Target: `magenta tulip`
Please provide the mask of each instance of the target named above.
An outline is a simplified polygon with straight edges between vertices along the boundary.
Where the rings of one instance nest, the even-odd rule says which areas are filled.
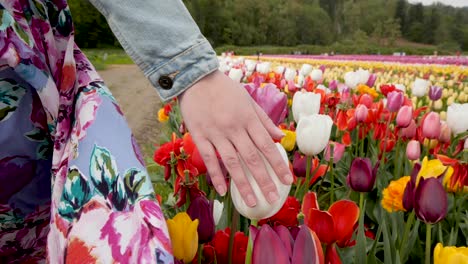
[[[403,93],[395,91],[391,92],[387,95],[387,109],[391,112],[396,112],[400,109],[403,104],[404,100],[404,96]]]
[[[440,118],[438,114],[434,112],[430,112],[424,119],[422,125],[422,135],[427,138],[430,139],[435,139],[439,138],[441,127]]]
[[[361,104],[359,104],[356,108],[355,113],[355,117],[357,122],[360,123],[365,122],[367,118],[368,114],[368,109],[365,105]]]
[[[406,185],[403,197],[403,206],[407,212],[413,210],[414,206],[414,195],[417,177],[418,174],[421,168],[421,164],[417,163],[416,163],[413,168],[411,175],[410,181]]]
[[[439,179],[435,178],[427,178],[429,179],[420,178],[419,184],[416,188],[414,196],[414,207],[416,215],[420,220],[426,223],[431,224],[435,224],[444,219],[447,214],[448,208],[448,197],[446,192],[442,184]]]
[[[287,97],[285,93],[280,92],[274,84],[269,84],[262,88],[256,88],[254,85],[248,84],[244,86],[254,100],[265,112],[268,115],[275,125],[279,125],[285,119],[287,111]]]
[[[302,156],[299,152],[295,152],[293,158],[293,171],[295,176],[298,177],[305,177],[306,175],[306,156]]]
[[[347,182],[351,189],[358,192],[370,192],[373,188],[375,183],[377,172],[379,166],[379,162],[372,168],[371,160],[368,158],[355,158],[352,162],[347,178]]]
[[[442,88],[437,86],[431,86],[429,90],[429,96],[430,100],[434,101],[439,100],[442,96]]]
[[[199,221],[198,230],[197,228],[199,243],[205,243],[210,242],[213,238],[215,234],[215,226],[213,214],[213,209],[214,203],[209,201],[206,197],[201,195],[192,200],[189,207],[187,210],[187,213],[192,220],[198,219]]]
[[[415,160],[419,159],[421,151],[420,149],[420,145],[419,141],[415,140],[411,140],[407,145],[406,154],[409,160]]]
[[[330,150],[331,146],[329,145],[333,145],[333,163],[335,163],[335,164],[339,162],[343,156],[345,149],[346,146],[343,144],[335,142],[329,142],[329,143],[326,148],[324,154],[324,158],[327,162],[330,161]]]
[[[366,84],[367,86],[372,87],[373,87],[377,78],[377,75],[375,74],[371,74]]]
[[[269,225],[265,224],[259,229],[252,227],[250,229],[253,242],[252,264],[308,264],[323,263],[323,257],[321,245],[313,238],[310,229],[304,225],[301,226],[295,240],[288,229],[283,226],[276,226],[273,230]]]
[[[411,106],[405,106],[407,105],[403,106],[399,109],[396,119],[397,126],[401,128],[405,128],[408,127],[413,119],[413,110]]]
[[[338,86],[338,81],[334,80],[333,80],[329,83],[329,87],[328,88],[333,91],[337,90]]]

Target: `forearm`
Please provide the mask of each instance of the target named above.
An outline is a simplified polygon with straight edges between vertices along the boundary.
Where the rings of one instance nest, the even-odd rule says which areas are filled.
[[[106,18],[112,30],[125,50],[149,79],[163,100],[168,100],[180,94],[200,79],[218,68],[218,63],[216,55],[208,41],[203,36],[182,2],[178,0],[90,0]]]

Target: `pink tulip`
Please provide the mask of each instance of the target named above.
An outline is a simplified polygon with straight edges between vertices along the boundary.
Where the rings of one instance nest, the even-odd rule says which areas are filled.
[[[439,137],[439,141],[442,143],[450,143],[451,137],[451,132],[452,132],[450,128],[447,123],[445,123],[445,122],[441,124],[441,129]]]
[[[289,80],[288,83],[288,91],[292,93],[296,92],[297,90],[297,88],[294,82],[295,81]]]
[[[403,128],[404,128],[408,127],[413,119],[412,117],[413,115],[413,110],[411,106],[405,106],[402,106],[398,112],[396,119],[397,126]]]
[[[387,96],[387,107],[390,112],[397,112],[401,107],[404,101],[404,97],[403,93],[394,91],[392,92],[390,92]]]
[[[377,75],[375,74],[371,74],[366,84],[367,86],[372,87],[373,87],[377,78]]]
[[[329,145],[333,145],[333,163],[335,163],[335,164],[339,162],[343,156],[345,149],[345,145],[340,143],[334,142],[330,142],[327,146],[325,150],[324,157],[325,160],[328,161],[330,160],[330,150],[331,146]]]
[[[287,111],[287,97],[285,93],[280,92],[274,84],[269,84],[262,88],[256,88],[254,85],[248,84],[244,86],[245,88],[254,100],[264,111],[268,115],[275,125],[277,125],[284,121]]]
[[[371,108],[373,103],[373,97],[368,94],[364,94],[360,96],[359,101],[358,103],[361,104],[365,105],[367,108]]]
[[[355,113],[355,117],[357,122],[360,123],[365,122],[366,118],[367,120],[368,112],[368,108],[363,104],[359,104],[356,108]]]
[[[427,138],[430,139],[435,139],[439,138],[439,137],[441,130],[440,118],[438,114],[434,112],[429,112],[431,113],[427,114],[423,121],[422,126],[422,135]]]
[[[419,141],[415,140],[411,140],[408,144],[406,150],[406,154],[409,160],[417,160],[419,159],[421,150],[420,149],[420,145]]]
[[[415,122],[412,118],[409,125],[410,126],[404,127],[406,128],[401,129],[400,133],[401,137],[409,139],[414,137],[416,135],[417,127]]]
[[[338,81],[334,80],[333,80],[329,83],[329,87],[328,88],[333,91],[337,90],[338,86]]]

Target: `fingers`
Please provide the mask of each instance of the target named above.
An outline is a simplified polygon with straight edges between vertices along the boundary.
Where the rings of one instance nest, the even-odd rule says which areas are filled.
[[[276,126],[275,125],[269,117],[258,104],[253,101],[252,103],[256,112],[258,117],[265,128],[273,139],[280,140],[283,136],[284,138],[284,133]]]
[[[220,139],[217,141],[215,141],[215,145],[221,157],[226,168],[231,175],[231,179],[237,187],[247,206],[252,207],[256,206],[256,199],[255,195],[247,178],[244,173],[240,160],[237,153],[235,149],[230,142],[226,139]]]
[[[284,184],[290,184],[293,182],[293,178],[287,164],[272,141],[267,132],[258,122],[252,122],[248,129],[248,133],[255,144],[260,151],[266,158],[272,167],[276,174]]]
[[[202,139],[195,140],[195,138],[193,138],[197,145],[198,150],[204,162],[207,169],[210,173],[211,180],[216,190],[221,196],[225,195],[227,191],[227,187],[226,182],[224,176],[220,167],[219,161],[217,156],[215,150],[212,145],[208,140]]]
[[[264,161],[255,145],[250,138],[246,132],[236,133],[236,137],[232,140],[242,159],[251,173],[258,185],[264,196],[269,203],[273,203],[279,199],[277,189],[266,169]]]

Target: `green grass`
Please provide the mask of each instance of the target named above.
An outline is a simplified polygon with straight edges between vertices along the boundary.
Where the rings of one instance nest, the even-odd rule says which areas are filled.
[[[85,49],[83,51],[94,66],[98,70],[105,70],[108,65],[117,64],[134,64],[130,57],[126,54],[124,50],[120,49]]]

